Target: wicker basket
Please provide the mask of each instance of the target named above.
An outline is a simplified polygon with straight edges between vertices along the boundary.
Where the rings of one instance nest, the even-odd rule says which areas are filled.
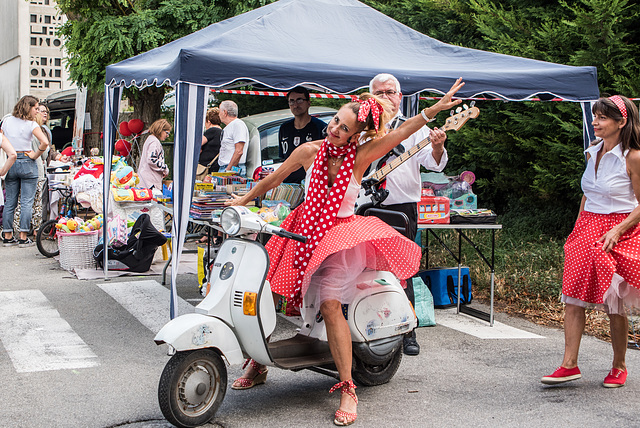
[[[57,233],[60,256],[59,260],[62,268],[67,270],[95,268],[96,265],[93,256],[93,252],[98,242],[99,236],[99,231],[93,231],[89,232],[67,233]]]

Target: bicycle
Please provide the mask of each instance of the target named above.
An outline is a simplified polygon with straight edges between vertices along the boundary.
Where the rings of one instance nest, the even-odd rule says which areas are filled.
[[[58,241],[56,224],[60,218],[65,217],[71,218],[76,217],[78,213],[77,202],[70,187],[50,187],[49,191],[56,191],[60,193],[62,197],[59,213],[56,219],[44,222],[38,230],[36,237],[36,244],[40,253],[46,257],[53,257],[59,255]]]

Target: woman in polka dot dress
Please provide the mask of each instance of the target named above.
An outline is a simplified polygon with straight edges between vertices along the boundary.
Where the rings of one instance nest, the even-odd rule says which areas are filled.
[[[581,183],[584,194],[576,224],[565,245],[565,262],[562,292],[562,301],[566,303],[564,327],[565,331],[565,352],[561,366],[552,374],[541,379],[544,384],[556,384],[580,378],[581,374],[577,364],[579,347],[585,324],[585,308],[594,308],[606,311],[609,316],[613,353],[612,368],[602,383],[606,387],[620,387],[625,384],[627,375],[625,359],[627,345],[628,323],[625,307],[640,307],[640,210],[638,203],[640,196],[640,125],[638,111],[635,105],[625,97],[616,95],[608,98],[600,98],[593,106],[593,125],[597,140],[586,150],[587,164]]]
[[[332,390],[340,389],[342,393],[340,407],[335,415],[334,423],[341,426],[349,425],[356,420],[357,399],[351,376],[352,355],[350,330],[341,312],[341,302],[348,302],[355,289],[355,277],[366,268],[392,271],[398,278],[408,278],[419,269],[420,248],[377,218],[354,216],[354,207],[363,174],[369,165],[423,126],[439,112],[459,104],[460,100],[451,101],[451,97],[464,85],[459,78],[446,95],[438,102],[407,121],[393,133],[385,134],[385,124],[390,116],[390,104],[370,94],[362,94],[359,100],[345,104],[328,124],[326,140],[306,143],[298,147],[278,169],[261,181],[248,194],[227,203],[235,205],[243,205],[280,184],[290,173],[302,167],[307,171],[305,203],[292,212],[282,224],[283,228],[307,236],[307,243],[303,244],[273,236],[267,245],[271,266],[267,276],[273,292],[286,297],[289,303],[300,306],[303,296],[311,297],[319,309],[325,322],[330,349],[341,380]],[[233,389],[246,389],[265,381],[267,368],[252,361],[243,376],[232,384]],[[445,133],[435,128],[430,135],[433,141],[445,140]]]

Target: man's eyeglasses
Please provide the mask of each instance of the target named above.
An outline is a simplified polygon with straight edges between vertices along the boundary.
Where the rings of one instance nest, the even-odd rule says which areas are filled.
[[[387,90],[385,91],[377,91],[373,93],[373,95],[378,96],[382,96],[384,95],[389,96],[393,96],[397,94],[398,92],[399,91],[391,90]]]
[[[299,105],[307,101],[306,99],[302,98],[299,98],[295,99],[290,99],[288,100],[288,104],[291,105],[297,104]]]

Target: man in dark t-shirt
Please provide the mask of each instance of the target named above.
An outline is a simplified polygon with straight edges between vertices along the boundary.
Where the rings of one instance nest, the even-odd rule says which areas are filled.
[[[321,120],[309,115],[310,101],[309,92],[305,87],[297,86],[290,90],[287,95],[289,106],[294,118],[282,124],[279,130],[279,154],[282,159],[288,158],[293,151],[300,145],[310,141],[318,140],[323,138],[323,131],[327,125]],[[305,177],[306,173],[302,167],[289,175],[284,181],[284,183],[300,183]]]

